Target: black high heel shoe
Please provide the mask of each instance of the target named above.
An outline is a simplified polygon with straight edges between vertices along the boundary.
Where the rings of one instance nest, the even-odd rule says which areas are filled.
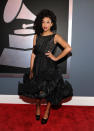
[[[36,120],[40,120],[40,115],[36,115]]]
[[[49,111],[48,118],[46,119],[42,118],[41,120],[41,124],[46,124],[49,118],[49,116],[50,112]]]

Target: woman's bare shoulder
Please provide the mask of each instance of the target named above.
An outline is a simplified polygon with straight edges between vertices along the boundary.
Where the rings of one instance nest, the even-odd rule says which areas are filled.
[[[60,34],[56,33],[55,36],[55,38],[59,39],[57,38],[62,38],[62,36]]]
[[[60,34],[56,33],[54,39],[54,41],[55,45],[58,41],[58,39],[62,38]]]

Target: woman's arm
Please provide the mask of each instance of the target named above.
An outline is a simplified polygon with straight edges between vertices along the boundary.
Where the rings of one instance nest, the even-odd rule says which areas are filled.
[[[46,54],[48,58],[49,56],[52,60],[57,61],[67,55],[72,49],[70,46],[60,35],[56,34],[54,38],[54,43],[59,43],[64,49],[56,58],[49,50],[48,53],[45,53],[45,56]]]
[[[61,45],[64,49],[60,54],[60,55],[55,58],[55,61],[57,61],[65,56],[70,52],[71,52],[72,48],[70,46],[60,35],[56,34],[55,37],[55,42]]]
[[[34,70],[33,69],[34,61],[36,55],[33,53],[33,50],[32,53],[30,63],[30,71]],[[36,39],[37,35],[34,35],[33,42],[33,47],[34,47],[36,43]]]

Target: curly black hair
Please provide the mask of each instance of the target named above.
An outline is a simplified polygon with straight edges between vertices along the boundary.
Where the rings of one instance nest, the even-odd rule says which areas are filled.
[[[43,32],[42,25],[42,21],[44,17],[49,17],[50,18],[52,23],[53,23],[53,27],[52,25],[51,30],[52,32],[57,30],[56,19],[56,15],[53,13],[54,12],[48,9],[44,9],[42,10],[38,13],[34,22],[33,30],[34,29],[35,30],[35,34],[39,35]]]

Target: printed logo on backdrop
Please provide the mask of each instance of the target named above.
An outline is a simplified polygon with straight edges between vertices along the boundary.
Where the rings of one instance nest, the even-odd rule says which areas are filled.
[[[8,47],[5,47],[2,51],[0,58],[0,65],[6,65],[10,66],[19,67],[28,68],[30,65],[30,58],[32,51],[33,42],[34,30],[32,29],[33,23],[36,17],[34,13],[29,10],[25,5],[22,0],[8,0],[5,6],[3,15],[3,19],[6,24],[9,25],[10,31],[10,32],[7,37],[9,37],[6,39],[10,40],[8,42]],[[14,24],[13,27],[14,25],[14,30],[11,31],[10,23],[12,23],[16,18],[16,20],[18,19],[20,20],[18,24],[20,23],[20,25],[17,25],[16,29]],[[29,20],[31,24],[24,24],[24,20]],[[28,27],[31,27],[29,30]],[[23,21],[23,23],[21,22],[22,21]],[[14,23],[15,25],[15,22]]]

